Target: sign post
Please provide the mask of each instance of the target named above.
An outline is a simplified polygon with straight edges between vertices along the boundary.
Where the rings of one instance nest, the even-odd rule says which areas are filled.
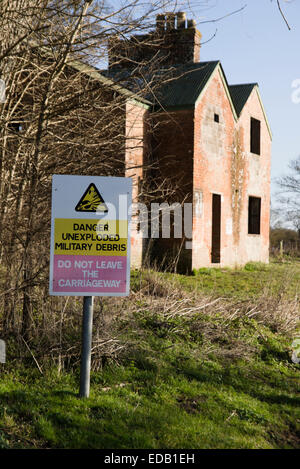
[[[58,296],[83,296],[82,351],[81,364],[80,387],[79,396],[84,397],[89,397],[93,311],[93,296],[125,296],[129,294],[130,278],[130,226],[129,209],[131,205],[132,183],[130,178],[54,175],[52,182],[51,250],[50,255],[50,294]]]
[[[80,386],[79,397],[89,397],[90,383],[91,354],[92,335],[93,313],[93,303],[94,297],[90,296],[84,296],[83,309],[82,334],[82,346],[81,365],[80,382]]]

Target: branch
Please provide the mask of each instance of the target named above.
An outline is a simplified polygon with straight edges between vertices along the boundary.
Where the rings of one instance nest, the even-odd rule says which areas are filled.
[[[290,27],[288,22],[283,12],[280,4],[280,0],[277,0],[277,2],[278,8],[281,14],[281,15],[285,22],[289,30],[291,30],[291,27]]]
[[[210,20],[202,21],[201,20],[200,24],[210,23],[214,23],[222,20],[233,15],[242,11],[247,7],[247,4],[245,4],[245,5],[238,9],[219,18]]]

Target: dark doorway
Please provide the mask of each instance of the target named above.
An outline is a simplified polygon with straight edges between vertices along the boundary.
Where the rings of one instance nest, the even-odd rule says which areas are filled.
[[[211,262],[213,263],[220,263],[221,259],[221,195],[213,194],[212,203],[212,239]]]

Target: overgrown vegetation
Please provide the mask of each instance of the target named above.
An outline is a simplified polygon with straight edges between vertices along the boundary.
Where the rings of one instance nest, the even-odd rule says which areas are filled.
[[[291,342],[299,332],[298,278],[299,266],[296,262],[270,265],[250,264],[239,270],[219,269],[203,270],[190,277],[147,271],[132,273],[132,295],[124,300],[108,299],[96,302],[94,326],[93,358],[90,400],[78,400],[81,317],[81,300],[72,298],[61,300],[60,311],[57,303],[51,322],[45,324],[45,332],[37,326],[30,342],[25,344],[7,335],[8,361],[1,369],[0,392],[0,448],[243,448],[300,448],[299,366],[291,361]],[[247,300],[243,290],[248,281],[251,292]],[[222,292],[224,283],[228,292]],[[236,288],[228,288],[231,282]]]
[[[153,167],[152,163],[137,163],[128,156],[136,151],[146,155],[144,137],[135,135],[133,130],[140,118],[148,128],[148,119],[127,110],[134,100],[144,106],[146,97],[155,95],[164,81],[170,78],[171,67],[165,68],[158,81],[155,77],[162,64],[158,54],[131,65],[130,78],[137,85],[128,90],[129,82],[105,77],[99,68],[118,68],[122,60],[122,53],[115,51],[117,39],[121,35],[127,47],[134,42],[128,38],[154,29],[156,14],[165,8],[175,12],[177,2],[172,0],[158,0],[154,2],[130,1],[118,6],[104,0],[1,0],[0,5],[0,197],[0,261],[4,274],[1,284],[0,309],[5,311],[5,328],[11,331],[19,330],[26,339],[30,338],[33,325],[31,320],[37,307],[41,311],[48,293],[51,186],[52,174],[119,176],[133,178],[134,198],[138,196],[140,202],[157,195],[157,186],[166,198],[173,183],[157,179],[151,190],[148,183],[137,185]],[[159,49],[164,40],[163,35],[153,38],[143,34],[138,46],[148,49],[150,44]]]

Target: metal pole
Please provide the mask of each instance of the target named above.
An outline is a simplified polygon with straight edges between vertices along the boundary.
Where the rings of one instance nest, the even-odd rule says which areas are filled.
[[[85,296],[83,303],[83,311],[82,334],[82,348],[81,363],[80,382],[80,386],[79,397],[89,397],[90,385],[91,354],[92,334],[93,312],[93,296]]]

